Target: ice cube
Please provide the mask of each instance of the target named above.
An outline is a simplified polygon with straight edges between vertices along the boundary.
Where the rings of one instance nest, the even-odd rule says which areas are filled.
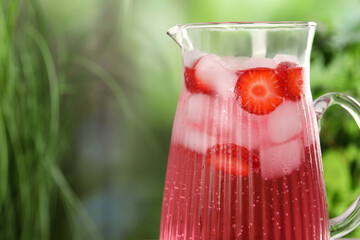
[[[198,49],[196,49],[192,50],[183,52],[183,65],[186,67],[192,67],[196,61],[206,54]]]
[[[276,63],[277,64],[278,64],[282,62],[289,62],[294,63],[298,65],[300,65],[300,63],[297,57],[293,55],[281,54],[277,54],[273,59]]]
[[[228,122],[222,122],[221,126],[212,125],[208,125],[209,129],[199,128],[195,127],[197,126],[183,125],[182,129],[178,129],[176,136],[177,136],[178,142],[191,149],[200,153],[206,153],[207,149],[216,144],[229,143],[233,143],[251,150],[258,149],[260,141],[260,136],[257,128],[251,127],[245,123],[238,123],[237,125],[233,125]]]
[[[208,134],[205,132],[195,128],[187,127],[183,127],[185,128],[179,129],[178,136],[177,134],[179,143],[190,149],[200,153],[206,154],[207,149],[214,145],[216,142],[216,137]]]
[[[186,102],[185,113],[185,117],[183,122],[186,127],[194,128],[196,130],[201,131],[213,136],[224,139],[224,136],[229,136],[234,123],[232,120],[236,118],[233,115],[233,106],[235,99],[224,98],[220,96],[215,97],[204,94],[193,94],[188,97]]]
[[[298,134],[302,131],[302,117],[301,108],[298,104],[298,102],[285,101],[277,107],[274,111],[269,114],[268,119],[268,130],[269,136],[272,142],[276,143],[280,143],[286,141],[291,138]]]
[[[220,134],[218,138],[222,142],[234,143],[240,146],[245,147],[249,149],[254,149],[258,147],[260,142],[259,135],[258,122],[244,117],[241,113],[243,111],[237,100],[233,98],[223,99],[222,101],[218,101],[214,102],[211,106],[216,109],[213,116],[213,128],[217,129]]]
[[[210,53],[209,55],[203,56],[197,64],[195,73],[196,77],[205,83],[210,84],[216,92],[223,93],[229,92],[233,92],[234,87],[236,83],[238,77],[234,72],[230,70],[225,68],[223,64],[224,64],[223,60],[219,57]]]
[[[299,168],[301,161],[303,157],[303,143],[298,139],[296,139],[282,144],[276,145],[260,151],[261,171],[263,177],[270,179],[277,178],[283,176],[289,175],[293,171]]]
[[[244,63],[240,65],[239,66],[238,71],[241,71],[256,68],[266,68],[275,69],[277,66],[276,62],[272,59],[266,58],[249,58],[248,60],[244,61]]]
[[[241,69],[245,61],[249,59],[248,57],[237,57],[229,56],[225,56],[223,57],[222,58],[224,67],[235,72],[239,69]]]
[[[246,118],[238,112],[242,110],[235,98],[212,97],[202,94],[196,94],[189,97],[186,106],[186,116],[184,124],[185,130],[187,131],[191,130],[191,132],[186,134],[192,138],[186,140],[187,144],[192,144],[198,150],[204,150],[205,147],[209,147],[210,141],[214,144],[228,143],[232,143],[251,149],[257,149],[260,143],[260,138],[258,125],[258,121]],[[203,143],[199,144],[198,142],[204,142],[204,138],[208,139],[209,144],[202,145]],[[199,139],[201,136],[203,140]]]
[[[262,140],[262,134],[260,130],[260,127],[263,121],[263,118],[267,118],[266,117],[248,113],[247,111],[243,110],[240,104],[236,101],[234,105],[233,112],[233,121],[236,128],[233,130],[236,134],[236,138],[235,142],[239,145],[243,146],[249,149],[256,149],[259,145]]]
[[[199,125],[204,124],[204,121],[206,121],[210,110],[210,106],[211,98],[209,95],[203,94],[192,94],[187,98],[185,110],[185,117],[188,122]]]

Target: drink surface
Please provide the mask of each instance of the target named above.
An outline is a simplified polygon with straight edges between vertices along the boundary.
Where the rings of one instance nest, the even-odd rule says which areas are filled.
[[[317,128],[307,76],[307,69],[299,64],[295,56],[277,55],[273,59],[263,58],[222,57],[193,50],[184,56],[184,82],[178,105],[174,123],[164,192],[160,236],[161,240],[186,239],[221,239],[225,240],[240,239],[272,239],[329,239],[328,218]]]

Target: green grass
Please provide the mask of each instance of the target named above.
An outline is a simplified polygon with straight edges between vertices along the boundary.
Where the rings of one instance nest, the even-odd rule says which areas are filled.
[[[13,0],[0,2],[0,40],[1,44],[0,55],[0,239],[19,240],[36,239],[40,240],[53,239],[51,226],[54,216],[55,209],[62,205],[67,217],[66,224],[69,230],[64,235],[71,239],[102,239],[79,200],[73,192],[62,173],[59,164],[66,150],[66,143],[69,137],[67,131],[60,126],[60,111],[63,92],[63,73],[59,72],[48,45],[42,34],[42,29],[38,21],[39,10],[32,1],[24,1]],[[59,239],[65,239],[60,236],[55,236]],[[21,10],[21,16],[17,13]]]

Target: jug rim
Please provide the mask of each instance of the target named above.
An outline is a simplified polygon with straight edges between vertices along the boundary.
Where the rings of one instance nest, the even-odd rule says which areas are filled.
[[[168,33],[171,33],[177,30],[182,29],[202,29],[200,28],[207,29],[284,29],[301,28],[316,27],[317,24],[314,22],[308,21],[310,22],[304,21],[265,21],[259,22],[251,21],[249,22],[210,22],[196,23],[180,24],[173,27],[169,29]]]

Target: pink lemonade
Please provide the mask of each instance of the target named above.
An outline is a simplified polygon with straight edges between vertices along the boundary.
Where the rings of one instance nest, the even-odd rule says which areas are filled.
[[[326,199],[322,171],[317,125],[312,103],[310,90],[306,88],[308,79],[307,69],[299,64],[295,56],[278,55],[273,58],[249,58],[223,57],[194,51],[184,57],[184,82],[174,123],[164,192],[161,223],[160,240],[182,239],[187,240],[208,239],[237,240],[283,239],[292,240],[328,239],[329,233]]]

